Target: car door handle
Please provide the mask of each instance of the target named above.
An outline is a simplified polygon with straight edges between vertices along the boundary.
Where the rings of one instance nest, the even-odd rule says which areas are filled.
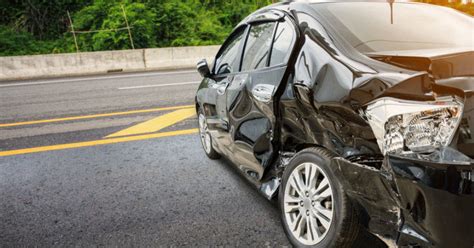
[[[275,86],[268,84],[258,84],[253,88],[252,93],[255,99],[256,99],[259,101],[267,103],[271,101],[275,88]]]
[[[227,83],[221,84],[216,87],[217,88],[217,92],[219,95],[223,95],[224,94],[226,90],[229,85],[228,81]]]

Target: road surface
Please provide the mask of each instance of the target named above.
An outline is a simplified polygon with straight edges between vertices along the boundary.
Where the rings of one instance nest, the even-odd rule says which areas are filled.
[[[101,246],[241,246],[289,246],[281,226],[277,207],[263,197],[238,174],[227,161],[209,161],[202,151],[196,132],[196,118],[192,110],[194,96],[200,77],[193,71],[172,71],[43,80],[0,83],[0,247]]]

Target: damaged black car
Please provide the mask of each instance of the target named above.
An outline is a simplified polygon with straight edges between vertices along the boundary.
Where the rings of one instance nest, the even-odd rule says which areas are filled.
[[[221,48],[211,66],[204,60],[198,63],[198,71],[204,77],[196,96],[201,141],[206,154],[211,159],[226,158],[269,199],[276,199],[280,208],[283,227],[291,243],[298,247],[372,247],[365,238],[369,237],[380,246],[419,247],[474,247],[474,23],[472,17],[444,7],[404,1],[291,1],[271,5],[252,14],[238,25]]]

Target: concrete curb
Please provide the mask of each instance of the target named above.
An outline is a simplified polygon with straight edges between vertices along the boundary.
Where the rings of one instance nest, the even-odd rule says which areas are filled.
[[[200,59],[205,58],[209,61],[212,61],[220,46],[202,46],[200,47],[180,47],[130,50],[79,53],[65,54],[43,55],[0,57],[0,81],[6,81],[75,76],[106,74],[112,72],[136,72],[166,70],[188,69],[195,68],[196,64]]]

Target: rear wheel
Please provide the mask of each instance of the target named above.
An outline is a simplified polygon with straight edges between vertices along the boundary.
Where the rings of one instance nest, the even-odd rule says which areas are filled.
[[[199,112],[199,118],[198,116],[199,122],[199,132],[201,143],[206,154],[210,159],[218,159],[220,158],[220,154],[215,151],[212,145],[212,139],[210,134],[209,131],[206,119],[203,113]]]
[[[326,150],[318,148],[311,148],[302,151],[295,156],[285,170],[283,175],[281,189],[279,195],[279,203],[281,211],[281,216],[285,231],[291,243],[297,247],[352,247],[355,243],[360,227],[356,211],[345,194],[342,187],[330,168],[330,163],[332,156]]]

